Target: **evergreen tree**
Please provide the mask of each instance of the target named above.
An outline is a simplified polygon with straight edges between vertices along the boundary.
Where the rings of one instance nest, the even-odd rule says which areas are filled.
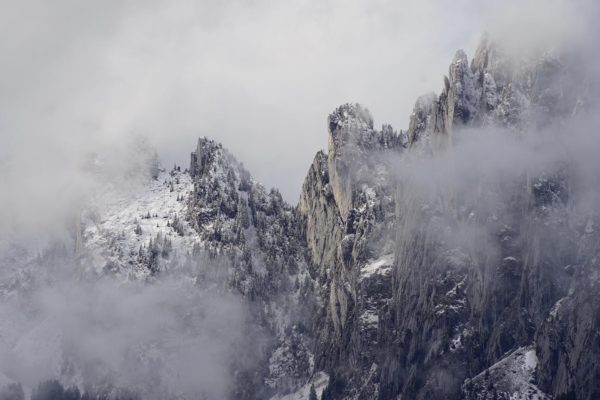
[[[136,393],[130,390],[122,388],[98,387],[90,387],[82,394],[76,386],[65,388],[58,380],[49,380],[41,383],[32,391],[31,400],[131,400],[141,400],[141,397]],[[12,384],[6,386],[0,390],[0,400],[24,400],[24,394],[20,384]]]
[[[75,386],[65,389],[63,399],[66,400],[79,400],[81,399],[81,395],[79,389]]]
[[[577,400],[577,397],[574,391],[572,389],[571,391],[561,394],[556,397],[556,400]]]
[[[32,391],[31,400],[63,400],[65,397],[65,391],[63,386],[56,380],[49,380],[43,382],[39,384],[37,388]]]
[[[157,152],[154,152],[150,160],[150,174],[152,178],[156,180],[158,178],[160,170],[160,163]]]
[[[309,400],[318,400],[318,399],[314,385],[315,384],[311,385],[309,395]]]
[[[179,218],[176,213],[173,219],[173,223],[172,221],[171,226],[175,231],[175,232],[181,236],[184,236],[184,227],[182,223],[179,219]]]
[[[344,390],[345,384],[345,380],[334,371],[331,371],[328,385],[326,387],[323,391],[321,396],[321,400],[333,400],[340,397]]]

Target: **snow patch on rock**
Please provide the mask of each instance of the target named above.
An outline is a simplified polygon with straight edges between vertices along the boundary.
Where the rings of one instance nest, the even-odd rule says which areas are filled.
[[[395,258],[394,254],[386,254],[379,258],[369,262],[362,268],[361,267],[360,280],[372,277],[374,275],[388,275],[391,271]]]
[[[318,398],[321,398],[322,393],[326,387],[329,381],[329,376],[324,372],[317,372],[310,381],[294,392],[283,396],[279,395],[272,396],[270,400],[308,400],[311,386],[314,385],[316,394]]]
[[[537,387],[535,383],[535,372],[537,367],[538,359],[536,354],[535,347],[532,345],[527,347],[521,347],[506,356],[483,372],[471,379],[467,379],[462,387],[467,398],[488,399],[492,399],[494,395],[498,396],[502,395],[510,400],[550,400],[551,398]]]

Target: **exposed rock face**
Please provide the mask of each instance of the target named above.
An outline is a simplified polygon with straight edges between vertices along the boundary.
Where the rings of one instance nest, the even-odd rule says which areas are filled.
[[[247,334],[256,341],[231,361],[230,367],[235,377],[230,397],[237,399],[262,399],[296,390],[314,378],[326,382],[326,376],[315,369],[315,317],[320,311],[321,299],[316,279],[319,275],[308,251],[306,226],[297,210],[285,202],[276,189],[268,191],[251,177],[250,173],[220,144],[205,138],[200,138],[196,150],[192,153],[189,171],[182,171],[180,166],[169,172],[161,172],[156,180],[149,181],[147,190],[133,198],[120,199],[102,215],[84,221],[83,244],[85,249],[79,257],[82,264],[94,266],[100,274],[113,274],[133,277],[142,280],[158,280],[170,274],[181,274],[201,291],[207,289],[235,293],[243,298],[249,312]]]
[[[525,60],[514,60],[485,38],[470,64],[464,51],[456,52],[440,95],[430,94],[417,99],[407,132],[395,132],[388,124],[377,130],[367,109],[357,104],[343,104],[329,116],[328,153],[317,153],[305,179],[297,207],[287,204],[276,189],[267,191],[222,145],[202,137],[192,155],[188,173],[175,170],[158,176],[165,181],[152,184],[148,197],[103,222],[85,227],[78,254],[98,263],[104,273],[129,272],[150,280],[173,268],[185,269],[199,257],[212,260],[217,269],[189,274],[197,282],[211,281],[206,275],[213,272],[225,289],[242,294],[263,337],[258,367],[237,369],[232,398],[251,399],[305,397],[314,382],[323,390],[323,399],[462,399],[473,400],[550,398],[569,393],[585,400],[600,398],[600,295],[598,209],[579,209],[574,188],[577,184],[567,159],[544,170],[526,168],[518,174],[494,176],[479,164],[460,169],[454,153],[462,131],[475,128],[504,128],[503,134],[524,137],[530,127],[540,128],[578,113],[586,105],[584,83],[576,78],[576,63],[551,54],[537,55]],[[434,159],[446,162],[418,169]]]
[[[387,236],[394,219],[393,194],[387,184],[390,179],[390,167],[388,158],[397,157],[404,144],[403,135],[395,133],[389,126],[384,126],[381,131],[375,130],[369,112],[357,104],[345,104],[329,116],[329,154],[318,153],[304,183],[298,207],[306,225],[307,244],[314,261],[320,268],[323,296],[329,300],[318,324],[319,338],[317,345],[317,366],[328,371],[345,364],[350,376],[359,381],[363,370],[369,370],[375,357],[374,344],[377,340],[376,330],[379,306],[385,302],[389,293],[389,277],[376,271],[370,274],[361,272],[367,261],[386,251],[390,251],[391,242]],[[373,383],[364,381],[363,388],[357,387],[353,389],[356,394],[373,395]],[[375,370],[370,376],[375,377]]]
[[[397,134],[388,126],[384,126],[380,132],[373,129],[373,120],[368,110],[357,104],[345,104],[334,111],[329,117],[328,155],[327,159],[331,189],[341,217],[344,222],[348,220],[350,209],[359,201],[355,188],[372,180],[374,175],[371,168],[380,165],[377,153],[383,150],[397,149],[402,147],[402,136]]]
[[[570,276],[564,280],[569,284],[569,288],[561,293],[562,297],[556,301],[537,332],[535,339],[541,367],[537,372],[540,386],[550,393],[559,393],[572,392],[579,399],[593,399],[600,398],[598,353],[600,349],[600,307],[597,256],[598,252],[598,235],[592,228],[593,222],[589,219],[585,221],[580,221],[577,231],[578,242],[577,251],[573,259],[578,263],[563,265],[563,273]]]
[[[278,336],[281,350],[306,346],[295,357],[314,353],[314,364],[306,363],[281,364],[265,378],[277,390],[291,390],[316,371],[325,371],[331,378],[322,398],[441,399],[546,398],[574,391],[578,398],[590,399],[597,395],[598,386],[598,294],[595,264],[595,236],[570,222],[569,171],[562,167],[497,181],[477,172],[469,190],[459,190],[449,181],[439,181],[434,192],[400,171],[404,157],[446,157],[452,150],[457,133],[465,128],[508,127],[517,137],[531,127],[540,127],[573,114],[582,103],[580,82],[572,81],[572,65],[551,54],[513,61],[485,39],[470,64],[465,53],[459,50],[451,64],[442,93],[418,98],[407,133],[396,133],[389,125],[376,130],[370,113],[358,104],[344,104],[329,115],[329,153],[318,152],[307,174],[296,210],[282,202],[277,192],[266,193],[221,146],[201,138],[190,168],[195,184],[188,216],[208,247],[218,252],[231,247],[237,271],[231,285],[269,305],[278,296],[288,297],[284,276],[300,271],[316,290],[310,294],[316,298],[301,324],[310,326],[314,335],[289,333]],[[264,263],[267,279],[242,255],[247,247],[268,255]],[[278,350],[270,360],[286,359]],[[257,246],[250,245],[246,237],[257,237]],[[282,376],[296,379],[282,385]],[[300,307],[299,303],[289,302],[284,307]]]
[[[484,40],[470,65],[464,52],[458,52],[452,63],[441,96],[427,95],[417,101],[407,134],[395,136],[392,146],[383,146],[369,114],[360,105],[343,105],[330,116],[329,154],[318,153],[303,187],[298,210],[306,222],[307,242],[314,262],[320,266],[323,296],[330,298],[320,324],[322,332],[316,349],[318,367],[326,369],[338,383],[331,398],[438,399],[513,395],[514,387],[499,376],[489,378],[486,390],[474,395],[469,380],[522,346],[534,346],[540,362],[521,398],[532,393],[564,394],[577,385],[577,398],[595,398],[598,369],[592,355],[580,351],[596,347],[598,305],[596,291],[586,281],[586,296],[567,295],[576,280],[565,271],[565,265],[590,265],[591,261],[580,260],[578,254],[597,254],[596,250],[579,251],[573,243],[582,236],[568,224],[567,176],[560,167],[541,176],[527,176],[503,182],[490,182],[482,175],[475,191],[457,193],[449,186],[433,194],[403,178],[396,182],[383,154],[390,148],[409,154],[442,154],[452,147],[454,131],[466,128],[490,126],[511,128],[516,134],[532,126],[538,127],[572,114],[581,102],[581,82],[573,82],[571,65],[552,55],[517,61],[507,58],[494,45]],[[557,301],[566,296],[561,306],[566,316],[547,319]],[[576,269],[586,277],[596,274],[590,269]]]

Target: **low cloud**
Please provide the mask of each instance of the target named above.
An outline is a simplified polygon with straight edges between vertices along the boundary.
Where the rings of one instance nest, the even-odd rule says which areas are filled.
[[[50,271],[35,270],[42,278],[26,281],[30,286],[5,299],[0,307],[0,315],[3,320],[0,344],[0,374],[33,389],[42,381],[59,377],[64,384],[105,388],[122,387],[137,391],[145,398],[158,399],[179,396],[190,398],[222,399],[228,397],[235,386],[233,377],[236,368],[253,367],[257,354],[247,349],[259,348],[260,340],[252,336],[252,321],[248,320],[244,303],[234,295],[196,286],[193,279],[173,276],[150,283],[123,281],[111,277],[97,278],[73,278],[82,275],[63,266],[59,267],[46,260],[69,260],[45,254],[42,266]]]

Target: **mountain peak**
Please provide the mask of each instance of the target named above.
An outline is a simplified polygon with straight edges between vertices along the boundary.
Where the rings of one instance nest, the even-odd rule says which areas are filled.
[[[333,158],[339,158],[344,154],[353,154],[361,148],[368,148],[373,147],[373,142],[376,141],[376,132],[373,128],[373,119],[368,109],[357,103],[345,103],[334,110],[328,117],[329,133],[329,156]]]
[[[223,148],[221,144],[209,139],[205,137],[200,137],[197,144],[196,151],[191,153],[190,175],[193,177],[204,174],[214,161],[216,154],[222,152]]]
[[[368,109],[362,106],[358,103],[345,103],[334,110],[329,116],[329,126],[331,131],[332,131],[340,127],[346,126],[361,127],[367,129],[373,129],[373,119]]]
[[[250,174],[240,162],[220,143],[206,137],[200,137],[195,151],[191,153],[190,162],[190,174],[192,178],[197,179],[204,177],[208,177],[219,180],[226,179],[228,175],[234,174],[240,178],[245,184],[250,178]]]
[[[462,49],[458,49],[460,50],[457,50],[453,59],[452,64],[457,65],[461,64],[462,65],[466,64],[467,66],[468,64],[468,58],[466,53]]]

